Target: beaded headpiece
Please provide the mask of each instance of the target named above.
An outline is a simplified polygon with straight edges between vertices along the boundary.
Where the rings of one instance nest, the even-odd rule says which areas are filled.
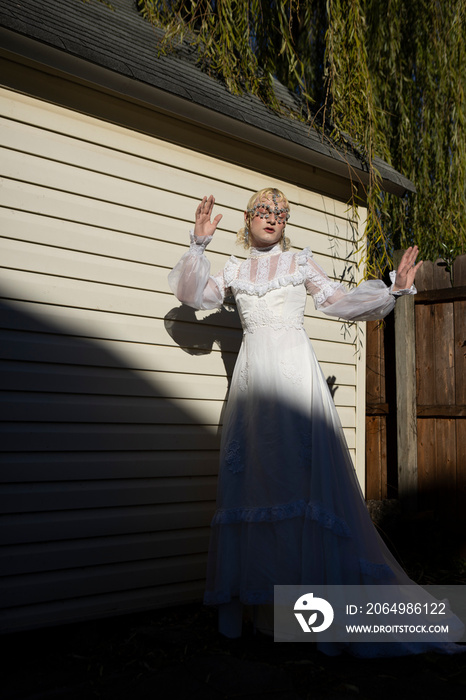
[[[279,199],[276,194],[272,194],[273,207],[267,203],[261,202],[255,203],[252,208],[248,209],[247,212],[251,217],[258,216],[262,219],[268,220],[271,215],[273,214],[278,223],[286,223],[291,215],[288,207],[279,207]]]

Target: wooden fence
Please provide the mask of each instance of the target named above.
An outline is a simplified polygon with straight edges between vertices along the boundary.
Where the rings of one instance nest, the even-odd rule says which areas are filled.
[[[411,494],[419,510],[434,510],[449,520],[458,522],[466,517],[466,255],[456,258],[450,273],[442,261],[424,263],[416,279],[418,295],[401,300],[396,305],[412,304],[415,329],[411,328],[415,355],[415,376],[400,380],[408,364],[405,352],[411,353],[409,323],[404,328],[392,314],[383,324],[373,322],[367,323],[366,475],[366,494],[368,499],[382,499],[396,497],[407,470],[412,470]],[[405,426],[399,422],[406,422],[406,406],[410,399],[405,386],[411,379],[415,387],[414,412],[414,426]],[[410,430],[411,439],[416,440],[413,461],[408,453],[409,447],[403,439],[404,427]]]

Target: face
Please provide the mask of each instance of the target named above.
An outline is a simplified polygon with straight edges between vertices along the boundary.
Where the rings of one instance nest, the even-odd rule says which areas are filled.
[[[245,212],[245,220],[247,224],[249,213],[249,233],[251,245],[258,248],[271,246],[278,242],[281,238],[289,215],[288,209],[284,207],[282,202],[275,196],[271,198],[260,202],[256,202],[252,208]]]

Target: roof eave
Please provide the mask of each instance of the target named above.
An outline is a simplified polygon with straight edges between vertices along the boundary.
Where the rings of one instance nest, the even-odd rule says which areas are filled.
[[[207,128],[244,143],[258,146],[272,153],[282,153],[297,161],[356,182],[364,189],[369,180],[367,168],[363,168],[352,154],[345,155],[329,144],[320,144],[319,150],[280,136],[217,111],[145,82],[127,76],[55,47],[4,28],[0,26],[0,44],[2,55],[14,56],[17,61],[32,63],[72,81],[76,81],[113,94],[121,98],[133,100],[153,110],[189,123]],[[414,192],[415,188],[410,181],[395,171],[390,173],[391,177],[384,177],[383,168],[379,168],[384,190],[401,197],[408,192]]]

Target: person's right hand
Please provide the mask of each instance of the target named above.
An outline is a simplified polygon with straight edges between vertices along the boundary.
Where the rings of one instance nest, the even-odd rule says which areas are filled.
[[[195,222],[194,235],[198,237],[204,237],[213,235],[219,223],[223,216],[221,213],[217,215],[212,222],[210,221],[215,201],[215,199],[211,194],[208,198],[205,196],[197,207],[195,215]]]

